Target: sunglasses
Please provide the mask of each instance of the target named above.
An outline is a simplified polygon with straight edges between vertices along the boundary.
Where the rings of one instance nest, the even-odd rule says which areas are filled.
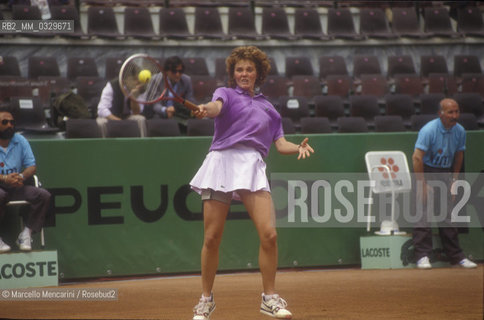
[[[15,120],[11,119],[13,120],[3,119],[1,122],[2,125],[7,125],[9,122],[11,125],[15,125]]]

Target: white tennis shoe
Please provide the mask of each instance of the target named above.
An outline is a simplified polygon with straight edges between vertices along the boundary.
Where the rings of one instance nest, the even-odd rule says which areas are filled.
[[[17,243],[21,251],[31,251],[32,249],[31,245],[32,241],[31,237],[28,233],[22,232],[19,236],[17,240]]]
[[[216,306],[213,297],[213,293],[210,297],[210,301],[202,296],[200,299],[198,304],[194,307],[193,311],[194,313],[193,320],[209,320],[210,318],[211,313],[214,311]]]
[[[0,237],[0,253],[4,253],[10,251],[11,249],[11,247],[5,243],[4,243],[2,239]]]
[[[476,268],[477,266],[477,264],[466,258],[463,258],[459,263],[460,266],[464,268]]]
[[[274,294],[270,299],[266,301],[262,293],[262,299],[260,311],[262,313],[278,319],[292,319],[292,313],[286,309],[288,303],[278,295]]]
[[[432,267],[432,265],[431,265],[428,257],[426,256],[419,259],[416,264],[418,269],[431,269]]]

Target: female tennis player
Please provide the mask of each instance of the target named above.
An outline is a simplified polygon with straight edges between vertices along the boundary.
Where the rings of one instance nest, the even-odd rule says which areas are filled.
[[[275,279],[278,259],[277,238],[273,205],[264,161],[273,141],[278,152],[282,154],[298,154],[298,159],[309,157],[314,151],[305,139],[298,145],[287,141],[284,137],[280,115],[269,101],[256,90],[264,81],[270,69],[270,63],[265,53],[255,46],[242,46],[234,49],[226,60],[226,64],[230,86],[216,89],[210,103],[199,105],[194,114],[200,118],[208,116],[215,119],[215,132],[209,152],[200,168],[190,183],[191,187],[200,194],[203,201],[204,223],[204,241],[201,255],[202,283],[202,295],[199,302],[195,307],[193,320],[208,320],[215,307],[212,290],[219,260],[219,248],[226,219],[232,199],[241,200],[254,223],[260,239],[259,256],[259,265],[262,276],[263,293],[260,312],[279,319],[292,319],[292,314],[287,308],[287,302],[277,294],[275,288]]]

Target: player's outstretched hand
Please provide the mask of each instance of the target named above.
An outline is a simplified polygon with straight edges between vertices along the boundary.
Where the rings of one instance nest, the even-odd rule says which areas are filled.
[[[198,110],[194,110],[193,113],[197,118],[201,119],[207,116],[208,113],[207,112],[206,108],[204,104],[202,104],[197,106]]]
[[[298,149],[299,151],[298,160],[302,158],[302,159],[306,159],[306,157],[310,157],[311,153],[314,153],[314,149],[306,142],[308,142],[308,138],[307,137],[299,144]]]

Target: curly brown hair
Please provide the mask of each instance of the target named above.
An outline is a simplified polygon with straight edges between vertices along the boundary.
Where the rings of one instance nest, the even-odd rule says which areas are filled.
[[[230,55],[226,60],[226,69],[229,76],[229,87],[234,88],[236,85],[234,77],[234,71],[236,63],[242,60],[249,60],[254,62],[256,68],[257,74],[257,78],[255,84],[257,87],[263,84],[269,72],[271,67],[269,59],[265,53],[257,47],[253,46],[242,46],[233,49]]]

